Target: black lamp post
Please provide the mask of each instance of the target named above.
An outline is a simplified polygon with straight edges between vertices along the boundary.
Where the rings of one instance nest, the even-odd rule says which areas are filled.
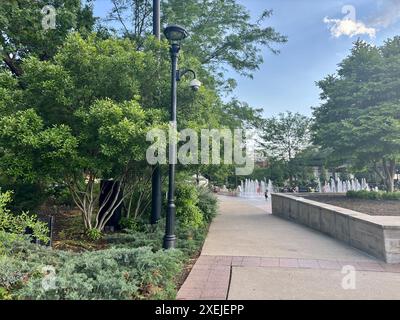
[[[177,117],[176,118],[177,110],[177,82],[181,80],[181,77],[188,73],[193,73],[194,79],[190,85],[193,90],[197,91],[201,85],[200,81],[197,80],[195,72],[191,70],[178,71],[178,62],[180,47],[180,42],[188,37],[188,32],[182,27],[175,25],[170,25],[164,30],[164,34],[171,44],[171,50],[170,48],[172,62],[171,85],[171,119],[172,124],[176,129]],[[170,153],[168,198],[166,222],[166,232],[163,245],[164,249],[168,249],[175,248],[176,241],[175,230],[176,207],[175,204],[175,172],[176,168],[174,159],[176,158],[176,148],[172,147]]]
[[[161,218],[162,197],[161,192],[161,169],[159,163],[153,168],[152,179],[152,194],[151,217],[150,221],[151,225],[156,225]],[[160,40],[160,0],[153,0],[153,34],[156,38],[156,39]]]

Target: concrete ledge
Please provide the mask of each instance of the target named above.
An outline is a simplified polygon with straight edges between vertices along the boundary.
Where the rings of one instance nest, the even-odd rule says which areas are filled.
[[[277,216],[304,225],[321,232],[355,247],[389,263],[400,263],[400,217],[386,216],[372,216],[354,211],[294,196],[283,194],[272,194],[272,213]]]

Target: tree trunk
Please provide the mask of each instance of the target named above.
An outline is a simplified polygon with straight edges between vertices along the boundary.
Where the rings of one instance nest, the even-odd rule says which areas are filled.
[[[16,65],[14,60],[12,59],[7,55],[3,57],[3,61],[7,66],[12,73],[16,76],[18,77],[22,75],[22,70],[17,66]]]
[[[396,164],[395,160],[392,159],[390,160],[383,159],[384,177],[384,179],[387,191],[390,192],[394,192],[394,181]]]
[[[394,178],[389,177],[388,176],[387,181],[386,183],[388,192],[394,192]]]

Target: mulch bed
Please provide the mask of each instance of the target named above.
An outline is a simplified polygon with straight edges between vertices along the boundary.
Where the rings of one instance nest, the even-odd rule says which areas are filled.
[[[53,243],[52,247],[59,250],[79,252],[107,249],[107,243],[102,239],[98,241],[93,241],[87,238],[84,233],[82,227],[82,219],[80,211],[76,208],[62,207],[56,208],[44,205],[38,210],[38,216],[40,220],[47,222],[50,216],[54,216],[54,220],[52,237]]]
[[[322,195],[302,194],[298,196],[300,196],[311,200],[328,204],[348,209],[367,214],[373,216],[400,216],[400,201],[380,200],[373,200],[355,199],[346,197],[346,195]]]

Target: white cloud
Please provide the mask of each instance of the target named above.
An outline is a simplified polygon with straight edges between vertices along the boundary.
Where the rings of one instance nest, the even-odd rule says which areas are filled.
[[[344,36],[352,37],[360,35],[366,35],[371,38],[375,38],[377,33],[380,29],[386,28],[399,22],[400,18],[400,0],[378,0],[378,9],[365,23],[356,19],[356,7],[349,5],[347,5],[342,8],[342,13],[347,15],[341,19],[332,19],[327,17],[323,20],[325,24],[327,24],[332,35],[337,38]]]
[[[362,21],[357,21],[350,19],[346,18],[342,19],[332,19],[325,17],[323,22],[327,24],[331,27],[329,29],[332,35],[337,38],[344,36],[353,37],[359,35],[367,35],[371,38],[375,38],[377,30],[376,28],[366,26]]]

